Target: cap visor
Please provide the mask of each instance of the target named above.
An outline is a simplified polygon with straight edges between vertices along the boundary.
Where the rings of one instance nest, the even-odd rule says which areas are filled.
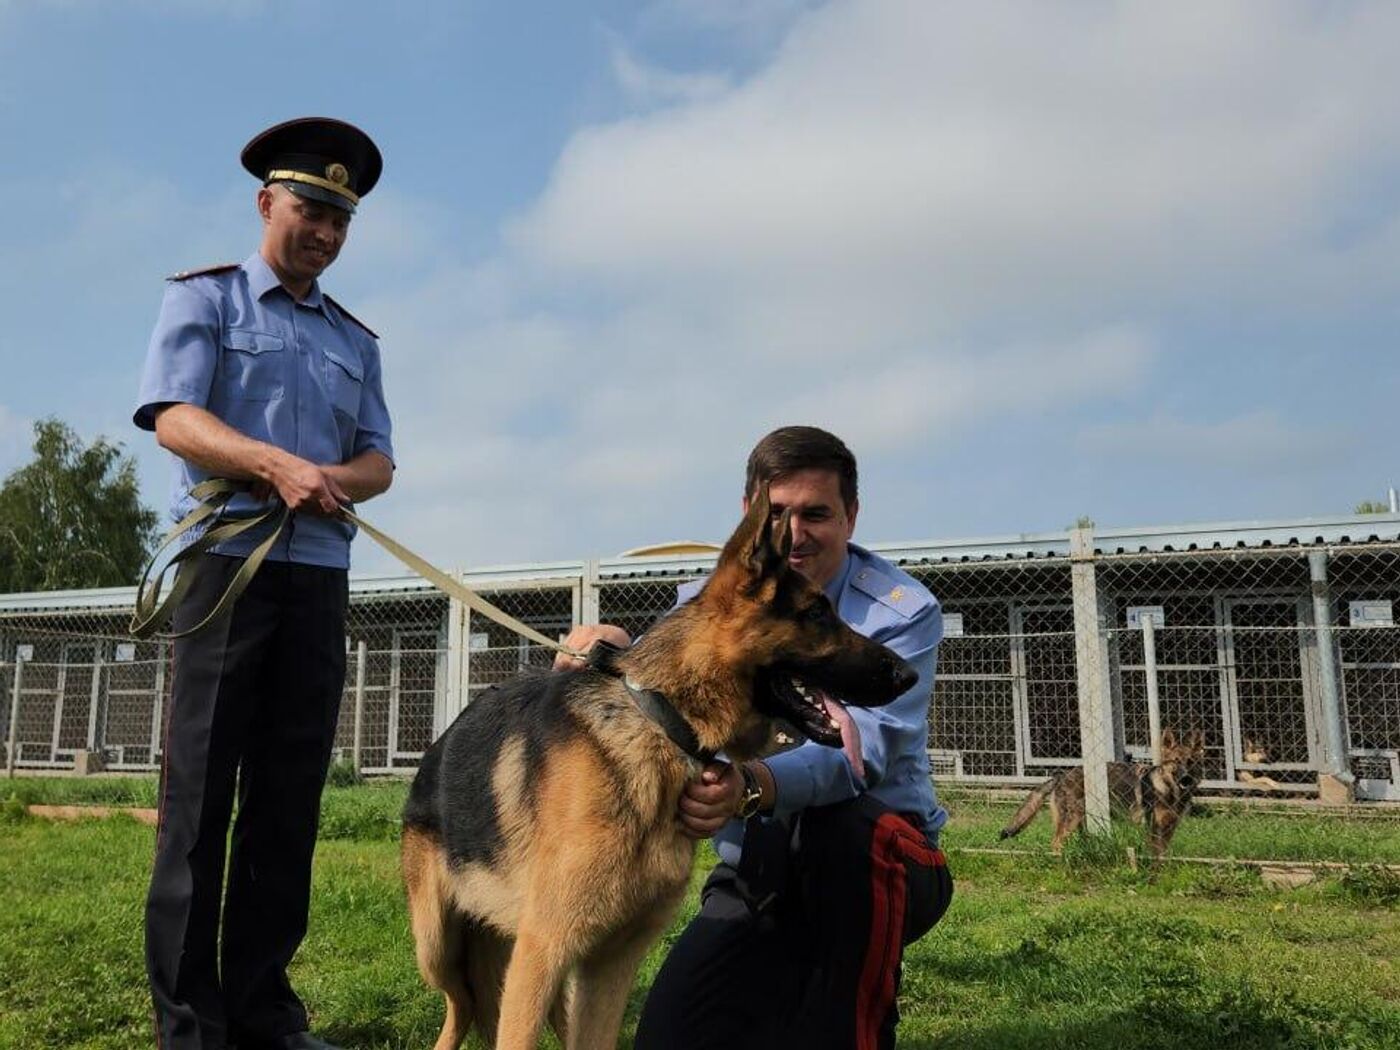
[[[355,207],[347,198],[328,190],[310,184],[287,180],[278,183],[293,193],[305,199],[327,204],[337,207],[354,215]]]

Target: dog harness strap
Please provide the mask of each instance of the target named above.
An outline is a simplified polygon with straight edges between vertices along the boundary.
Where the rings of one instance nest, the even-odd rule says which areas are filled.
[[[690,757],[703,764],[707,764],[715,758],[715,752],[701,749],[693,728],[662,693],[643,688],[624,676],[623,684],[641,710],[659,726],[673,743]]]

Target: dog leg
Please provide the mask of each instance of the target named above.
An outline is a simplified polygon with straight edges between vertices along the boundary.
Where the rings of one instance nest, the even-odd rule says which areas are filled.
[[[522,919],[506,974],[501,1000],[500,1018],[495,1045],[496,1050],[535,1050],[546,1017],[559,991],[569,963],[564,951],[565,938],[558,936],[544,924],[537,925]]]
[[[409,907],[419,969],[426,982],[444,993],[446,1007],[445,1020],[433,1050],[458,1050],[470,1029],[473,1013],[473,1004],[463,965],[462,918],[454,914],[446,896],[440,847],[430,836],[410,827],[404,831],[401,849]]]
[[[640,921],[617,933],[590,951],[577,965],[574,1000],[570,1003],[566,1050],[597,1050],[617,1045],[628,997],[632,989],[637,970],[649,947],[664,931],[682,898],[678,895],[667,899]]]

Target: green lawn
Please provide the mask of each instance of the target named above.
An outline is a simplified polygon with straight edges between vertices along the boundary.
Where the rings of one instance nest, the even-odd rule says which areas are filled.
[[[954,904],[940,926],[906,956],[900,1047],[980,1048],[1400,1047],[1400,877],[1366,866],[1297,890],[1269,890],[1252,868],[1169,865],[1154,879],[1116,862],[1113,849],[1076,844],[1063,859],[964,853],[962,848],[990,846],[1011,808],[972,797],[953,797],[946,839],[957,884]],[[146,1048],[151,1042],[141,957],[141,908],[152,843],[152,830],[125,818],[61,825],[25,818],[16,802],[0,806],[0,1048]],[[417,978],[397,870],[396,815],[405,787],[389,784],[328,791],[317,863],[312,932],[295,963],[294,977],[320,1031],[350,1047],[380,1049],[431,1046],[440,1020],[440,1001]],[[1286,817],[1211,810],[1188,819],[1173,846],[1180,855],[1283,857],[1400,863],[1400,820],[1340,820],[1335,817]],[[149,781],[18,781],[0,787],[25,801],[150,803]],[[1048,837],[1043,818],[1012,844],[1040,849]],[[637,985],[644,990],[664,951],[664,942],[651,955]]]

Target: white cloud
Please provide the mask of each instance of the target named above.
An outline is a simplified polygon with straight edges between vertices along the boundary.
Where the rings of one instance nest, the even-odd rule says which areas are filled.
[[[819,0],[658,0],[643,11],[640,21],[644,25],[672,31],[716,31],[734,35],[751,42],[762,42],[778,35],[803,13],[819,5]]]
[[[647,63],[636,56],[619,37],[613,35],[609,42],[612,72],[625,98],[633,105],[644,108],[681,103],[694,103],[719,96],[730,87],[729,78],[725,74],[711,73],[680,73]]]

